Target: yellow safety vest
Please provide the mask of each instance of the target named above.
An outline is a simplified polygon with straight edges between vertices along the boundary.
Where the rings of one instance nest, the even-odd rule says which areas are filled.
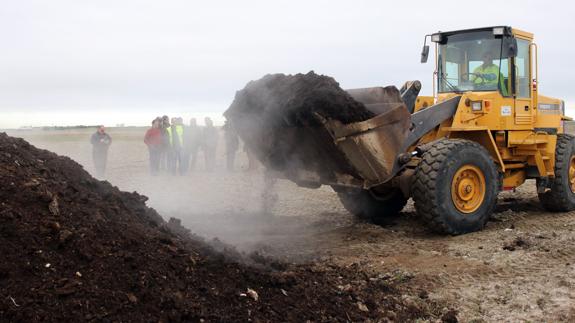
[[[508,95],[507,87],[506,87],[503,76],[499,72],[499,68],[496,64],[492,64],[489,66],[485,67],[482,65],[474,69],[474,74],[487,75],[491,75],[494,77],[490,80],[474,75],[471,76],[472,80],[475,84],[496,85],[500,82],[500,87],[503,95],[506,96]]]
[[[175,126],[176,134],[178,137],[181,148],[183,145],[183,134],[184,130],[182,125],[177,125]],[[172,128],[171,126],[166,129],[168,134],[170,145],[171,146],[173,146],[173,139]]]

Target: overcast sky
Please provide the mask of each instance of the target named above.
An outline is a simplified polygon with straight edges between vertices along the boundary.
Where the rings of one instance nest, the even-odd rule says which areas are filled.
[[[335,77],[344,88],[364,87],[394,84],[400,86],[405,80],[420,79],[424,85],[423,94],[431,94],[432,63],[420,64],[419,59],[424,35],[435,31],[499,25],[508,25],[535,33],[539,49],[540,93],[575,103],[575,45],[572,40],[575,23],[572,15],[575,6],[567,1],[383,1],[299,1],[191,1],[100,0],[96,1],[66,0],[35,1],[25,0],[0,0],[0,128],[28,125],[83,124],[147,124],[158,114],[219,117],[233,99],[234,93],[250,80],[259,78],[268,73],[297,73],[311,70]]]

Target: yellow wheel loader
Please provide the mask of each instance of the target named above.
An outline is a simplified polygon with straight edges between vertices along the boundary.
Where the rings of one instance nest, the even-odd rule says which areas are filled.
[[[542,206],[551,211],[569,211],[575,209],[575,138],[564,133],[563,122],[567,119],[563,101],[541,95],[538,91],[537,50],[532,34],[504,26],[434,33],[425,37],[421,62],[426,62],[429,55],[428,38],[435,44],[434,96],[419,96],[420,81],[407,82],[398,93],[382,87],[348,90],[349,95],[376,113],[375,118],[347,124],[317,114],[320,126],[286,129],[285,137],[301,138],[292,158],[299,160],[298,167],[281,170],[284,176],[303,186],[314,187],[329,185],[338,193],[342,203],[351,213],[376,221],[399,213],[409,198],[413,198],[417,214],[434,230],[449,234],[461,234],[482,229],[494,210],[499,190],[514,190],[528,179],[536,179],[537,190]]]

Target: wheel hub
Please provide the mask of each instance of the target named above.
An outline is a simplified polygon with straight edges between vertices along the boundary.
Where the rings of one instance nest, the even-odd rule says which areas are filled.
[[[451,192],[453,202],[455,207],[462,213],[471,213],[477,210],[483,202],[485,197],[485,177],[481,169],[473,165],[463,165],[456,173],[452,179]],[[575,189],[575,157],[573,160],[573,175],[572,188]]]
[[[571,156],[569,166],[569,175],[568,173],[570,188],[573,193],[575,193],[575,156]]]

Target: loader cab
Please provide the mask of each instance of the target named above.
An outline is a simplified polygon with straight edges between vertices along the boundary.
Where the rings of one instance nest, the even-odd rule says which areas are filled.
[[[504,128],[514,127],[527,128],[532,128],[538,101],[537,94],[537,80],[536,47],[534,43],[532,34],[505,26],[490,27],[448,32],[441,32],[430,35],[431,41],[436,44],[436,66],[434,80],[436,93],[435,97],[440,101],[453,96],[471,92],[486,99],[495,100],[494,104],[502,108],[500,116],[504,117]]]
[[[511,73],[513,60],[518,54],[519,45],[510,27],[491,27],[485,28],[433,34],[430,39],[437,44],[437,89],[439,93],[478,91],[497,91],[504,97],[513,96],[517,82],[513,82],[515,77],[523,84],[528,84],[529,74],[529,67],[528,60],[519,62],[517,73]],[[521,43],[523,49],[528,49],[529,44]]]

